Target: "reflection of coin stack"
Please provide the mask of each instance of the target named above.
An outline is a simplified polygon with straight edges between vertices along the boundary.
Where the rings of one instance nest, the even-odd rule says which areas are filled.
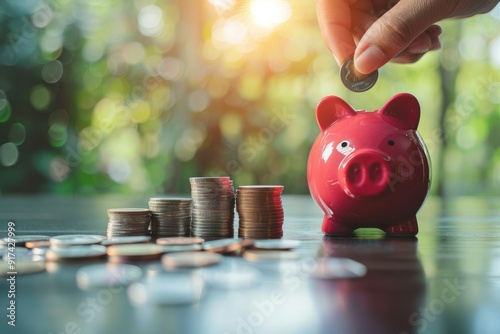
[[[277,238],[281,238],[283,234],[282,226],[284,221],[284,212],[281,199],[281,194],[284,188],[283,186],[270,186],[240,186],[237,190],[237,209],[239,217],[239,237],[244,238],[262,239]]]
[[[151,231],[153,239],[154,238],[180,236],[190,236],[191,212],[191,199],[173,198],[151,198],[149,201],[149,207],[151,211]]]
[[[121,236],[128,236],[149,235],[150,214],[150,210],[139,208],[121,208],[119,209],[109,209],[107,210],[109,221],[108,219],[107,237],[109,238]]]
[[[191,232],[192,236],[208,238],[222,238],[233,237],[234,203],[234,194],[232,180],[228,177],[190,177],[192,204],[192,213]]]

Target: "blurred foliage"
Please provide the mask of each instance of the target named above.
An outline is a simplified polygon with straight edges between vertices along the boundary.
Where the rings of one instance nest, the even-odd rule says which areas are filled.
[[[325,95],[340,95],[357,109],[376,110],[394,94],[405,91],[414,94],[421,103],[423,116],[419,130],[430,151],[434,171],[433,192],[440,183],[445,193],[462,194],[493,191],[500,188],[500,10],[461,21],[443,22],[443,50],[427,55],[415,65],[387,65],[381,70],[378,84],[366,94],[348,92],[340,82],[337,66],[321,39],[316,20],[314,3],[300,0],[161,0],[22,0],[2,0],[0,8],[0,189],[2,193],[52,192],[61,194],[110,192],[133,193],[188,193],[190,176],[231,175],[236,184],[285,184],[286,193],[307,193],[306,164],[309,150],[318,133],[314,113],[315,105]]]

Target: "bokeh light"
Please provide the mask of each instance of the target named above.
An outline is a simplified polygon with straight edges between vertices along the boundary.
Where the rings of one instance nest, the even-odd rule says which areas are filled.
[[[19,152],[17,146],[13,143],[9,142],[0,146],[0,162],[2,166],[9,167],[15,165],[18,160],[19,156]]]

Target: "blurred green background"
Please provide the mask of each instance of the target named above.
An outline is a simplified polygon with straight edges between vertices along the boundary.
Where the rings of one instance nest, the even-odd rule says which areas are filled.
[[[395,93],[410,92],[421,102],[422,118],[419,131],[429,150],[433,171],[432,193],[442,195],[498,194],[500,189],[500,6],[490,13],[464,20],[443,22],[442,50],[425,56],[418,63],[410,65],[387,64],[381,71],[378,83],[370,91],[360,94],[348,92],[340,82],[337,65],[321,39],[316,20],[314,1],[292,0],[3,0],[0,4],[0,190],[2,194],[19,193],[93,194],[98,193],[146,194],[151,193],[189,193],[189,176],[231,175],[236,184],[285,184],[285,193],[307,193],[306,164],[310,148],[318,133],[314,113],[315,105],[325,95],[339,95],[357,109],[377,110]]]

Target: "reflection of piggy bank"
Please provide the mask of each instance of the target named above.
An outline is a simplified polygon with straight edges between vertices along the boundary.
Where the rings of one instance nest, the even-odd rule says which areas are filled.
[[[328,96],[321,100],[316,109],[316,116],[321,132],[311,150],[308,163],[308,185],[314,199],[325,213],[322,228],[323,233],[335,235],[349,234],[355,229],[363,227],[377,227],[392,235],[416,235],[418,231],[416,215],[428,192],[429,186],[429,167],[425,149],[416,131],[420,116],[420,108],[417,99],[409,94],[399,94],[390,99],[380,110],[372,112],[361,111],[357,112],[343,100],[334,96]]]

